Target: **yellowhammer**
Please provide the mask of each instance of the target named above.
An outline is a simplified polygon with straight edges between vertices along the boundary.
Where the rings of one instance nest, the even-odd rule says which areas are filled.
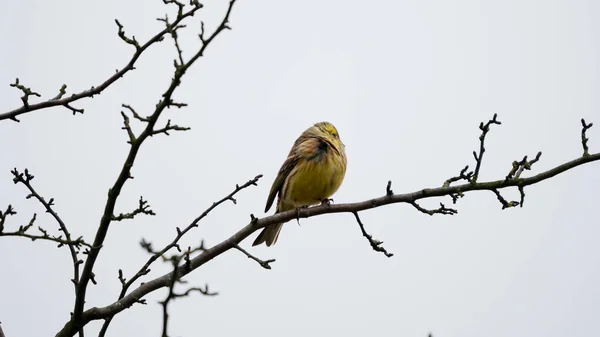
[[[275,197],[278,193],[278,200],[276,209],[277,213],[317,204],[325,201],[337,191],[344,179],[347,163],[344,146],[340,139],[337,129],[329,122],[321,122],[315,124],[302,133],[295,142],[272,185],[266,204],[265,213],[269,210],[273,203]],[[277,241],[283,222],[266,226],[256,239],[252,245],[255,246],[265,242],[268,247]]]

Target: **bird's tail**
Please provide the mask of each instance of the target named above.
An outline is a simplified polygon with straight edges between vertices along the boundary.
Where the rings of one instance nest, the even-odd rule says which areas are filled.
[[[265,227],[261,232],[253,243],[253,247],[261,244],[264,242],[268,246],[275,244],[279,236],[281,230],[284,223],[276,223],[278,224],[273,224]],[[295,208],[293,207],[278,201],[277,208],[275,214],[285,211],[290,210]]]
[[[253,247],[259,245],[265,242],[267,246],[270,246],[276,242],[277,240],[283,225],[283,223],[279,223],[277,224],[273,224],[265,227],[253,243]]]

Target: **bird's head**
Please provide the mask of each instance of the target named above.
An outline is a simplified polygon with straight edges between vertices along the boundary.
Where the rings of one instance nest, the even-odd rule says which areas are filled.
[[[322,137],[326,139],[337,147],[343,149],[345,146],[341,141],[339,134],[335,126],[328,122],[320,122],[313,125],[314,132],[317,136]]]

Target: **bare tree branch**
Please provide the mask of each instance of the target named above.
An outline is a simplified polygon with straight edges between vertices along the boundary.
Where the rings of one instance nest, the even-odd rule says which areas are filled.
[[[83,241],[82,236],[73,241],[65,223],[52,207],[55,203],[53,198],[47,201],[35,190],[31,184],[34,177],[26,168],[22,174],[16,168],[11,171],[13,175],[13,182],[16,184],[21,183],[28,189],[30,194],[26,198],[28,199],[32,198],[36,199],[55,220],[59,226],[59,230],[63,232],[65,236],[64,241],[61,236],[55,237],[50,236],[47,231],[40,227],[37,228],[44,235],[38,236],[31,236],[25,232],[33,225],[36,218],[35,213],[28,226],[22,227],[17,232],[19,236],[27,237],[33,240],[38,239],[48,240],[58,242],[59,246],[64,245],[68,246],[73,264],[73,279],[71,280],[75,286],[76,291],[79,280],[79,267],[82,262],[78,256],[79,250],[82,245],[91,248],[91,246]],[[10,233],[5,234],[10,236]]]
[[[235,245],[234,248],[246,255],[249,258],[255,261],[256,262],[262,267],[269,270],[271,269],[270,263],[277,261],[275,259],[263,260],[260,259],[256,257],[249,253],[238,245]]]
[[[140,197],[139,201],[138,208],[131,212],[127,213],[121,213],[117,216],[113,216],[112,221],[121,221],[127,219],[133,219],[136,215],[140,214],[144,214],[153,216],[156,215],[152,209],[150,209],[150,206],[147,201],[142,198],[144,197]]]
[[[75,301],[72,318],[68,324],[71,333],[80,329],[87,323],[84,320],[83,315],[87,286],[91,279],[94,266],[104,241],[108,232],[109,226],[113,219],[114,209],[121,190],[129,178],[131,178],[131,170],[141,146],[148,137],[158,133],[154,128],[162,112],[167,108],[173,105],[172,95],[181,82],[182,78],[190,67],[200,58],[211,41],[225,29],[229,29],[228,24],[229,17],[234,4],[236,0],[231,0],[228,8],[223,20],[216,29],[199,49],[188,61],[181,65],[176,67],[172,81],[166,90],[162,95],[162,99],[158,103],[154,111],[147,119],[146,126],[140,135],[130,145],[130,150],[119,175],[111,189],[109,190],[107,202],[94,240],[93,246],[89,253],[84,265],[80,280],[77,287]],[[202,6],[196,1],[190,1],[196,10]],[[180,21],[183,14],[179,11],[177,20],[170,24],[176,26],[175,22]],[[169,129],[169,123],[166,128],[157,130],[166,133]],[[171,129],[176,130],[175,125]],[[179,5],[178,2],[171,2]]]
[[[236,185],[234,190],[226,196],[215,202],[191,222],[187,227],[182,230],[176,226],[177,234],[173,241],[164,247],[159,251],[154,251],[151,244],[142,239],[141,246],[153,255],[148,260],[129,280],[125,279],[121,270],[119,270],[119,280],[121,281],[122,287],[118,300],[122,299],[127,293],[130,287],[140,278],[146,275],[151,271],[150,266],[157,260],[173,248],[175,248],[181,253],[181,249],[178,243],[182,237],[192,229],[198,227],[198,223],[217,207],[225,202],[230,201],[236,204],[237,202],[234,196],[241,191],[251,186],[257,186],[257,182],[263,175],[257,175],[257,176],[241,185]],[[113,315],[106,317],[98,337],[104,337],[112,320]],[[200,247],[204,247],[203,243],[201,243]]]
[[[182,258],[185,262],[183,266],[189,269],[190,259],[190,254],[197,250],[204,251],[203,244],[200,247],[192,250],[189,246],[187,250],[182,256],[173,256],[169,259],[172,263],[173,267],[173,271],[170,278],[168,287],[169,291],[167,297],[159,303],[163,306],[163,322],[162,337],[168,337],[168,323],[169,317],[168,310],[168,306],[172,300],[183,297],[189,296],[192,292],[196,291],[206,296],[215,296],[219,294],[216,292],[211,292],[207,283],[204,288],[194,287],[190,288],[183,293],[176,293],[174,289],[177,283],[186,283],[180,279],[177,274]]]
[[[497,120],[497,114],[494,114],[493,118],[485,124],[482,122],[479,127],[482,132],[479,138],[480,140],[480,147],[478,155],[474,150],[473,155],[476,161],[476,167],[474,173],[473,173],[471,182],[476,182],[478,179],[483,157],[485,150],[484,144],[486,136],[490,129],[490,124],[496,124],[500,126],[501,122]]]
[[[13,215],[8,213],[3,214],[0,211],[0,222],[2,222],[0,225],[0,236],[10,237],[8,236],[28,238],[33,241],[40,240],[44,241],[44,240],[53,242],[58,243],[58,247],[61,247],[65,245],[73,245],[79,249],[83,246],[90,248],[92,246],[85,242],[81,236],[75,240],[62,239],[62,236],[54,236],[49,234],[46,230],[41,227],[37,227],[41,235],[37,235],[33,234],[27,232],[33,225],[37,218],[37,214],[34,214],[29,222],[27,226],[19,226],[19,230],[12,232],[8,232],[4,231],[3,223],[5,215]],[[12,213],[16,215],[16,212]]]
[[[514,187],[524,187],[535,184],[582,165],[600,160],[600,152],[577,158],[546,171],[530,177],[507,180],[503,179],[486,182],[467,183],[448,187],[428,188],[410,193],[385,195],[381,197],[360,202],[354,203],[314,206],[304,209],[287,211],[258,219],[252,215],[250,223],[227,239],[203,252],[190,260],[190,269],[179,267],[176,274],[180,278],[203,265],[223,253],[233,248],[246,238],[259,229],[272,224],[290,221],[297,217],[308,218],[324,214],[339,213],[356,213],[360,211],[371,209],[394,203],[412,203],[421,199],[448,196],[459,193],[464,193],[472,191],[491,191]],[[105,307],[95,307],[88,310],[82,315],[83,325],[91,321],[113,316],[127,308],[146,295],[158,289],[168,286],[171,275],[171,272],[143,284],[119,300]],[[70,322],[56,336],[72,336],[73,332]]]
[[[24,93],[22,99],[23,105],[16,109],[0,114],[0,120],[9,119],[18,122],[17,116],[33,111],[58,106],[63,106],[71,110],[74,114],[78,112],[83,113],[84,109],[79,109],[73,108],[70,104],[83,98],[90,98],[101,93],[111,85],[130,71],[135,69],[135,64],[142,54],[151,46],[163,40],[166,34],[170,34],[172,27],[177,27],[185,19],[192,16],[204,6],[197,1],[190,1],[192,7],[186,12],[179,11],[177,18],[171,24],[171,26],[164,29],[155,35],[141,46],[134,38],[128,38],[123,31],[123,27],[117,19],[115,21],[118,27],[118,35],[125,42],[134,46],[136,50],[127,64],[103,82],[86,90],[64,97],[66,93],[67,85],[63,84],[58,95],[51,99],[37,103],[32,104],[27,100],[31,96],[35,96],[40,97],[40,95],[21,85],[18,79],[11,86],[16,87]]]
[[[358,212],[352,212],[361,230],[362,234],[368,241],[374,251],[380,252],[382,253],[389,258],[393,256],[393,254],[386,251],[386,249],[382,246],[383,242],[375,239],[373,239],[372,235],[368,234],[365,229],[363,224],[358,214]]]
[[[586,124],[585,120],[582,117],[581,121],[582,125],[581,137],[582,141],[582,145],[584,152],[583,151],[583,156],[585,156],[589,155],[588,149],[589,150],[587,143],[589,139],[586,136],[586,131],[592,127],[593,123]]]
[[[5,223],[8,216],[16,215],[17,214],[12,205],[8,205],[6,210],[4,212],[0,211],[0,232],[2,232],[4,228]]]

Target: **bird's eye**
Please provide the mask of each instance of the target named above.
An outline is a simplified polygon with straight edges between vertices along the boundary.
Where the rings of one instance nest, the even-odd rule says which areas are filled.
[[[336,133],[332,133],[332,135],[334,138],[338,138],[338,134]]]

